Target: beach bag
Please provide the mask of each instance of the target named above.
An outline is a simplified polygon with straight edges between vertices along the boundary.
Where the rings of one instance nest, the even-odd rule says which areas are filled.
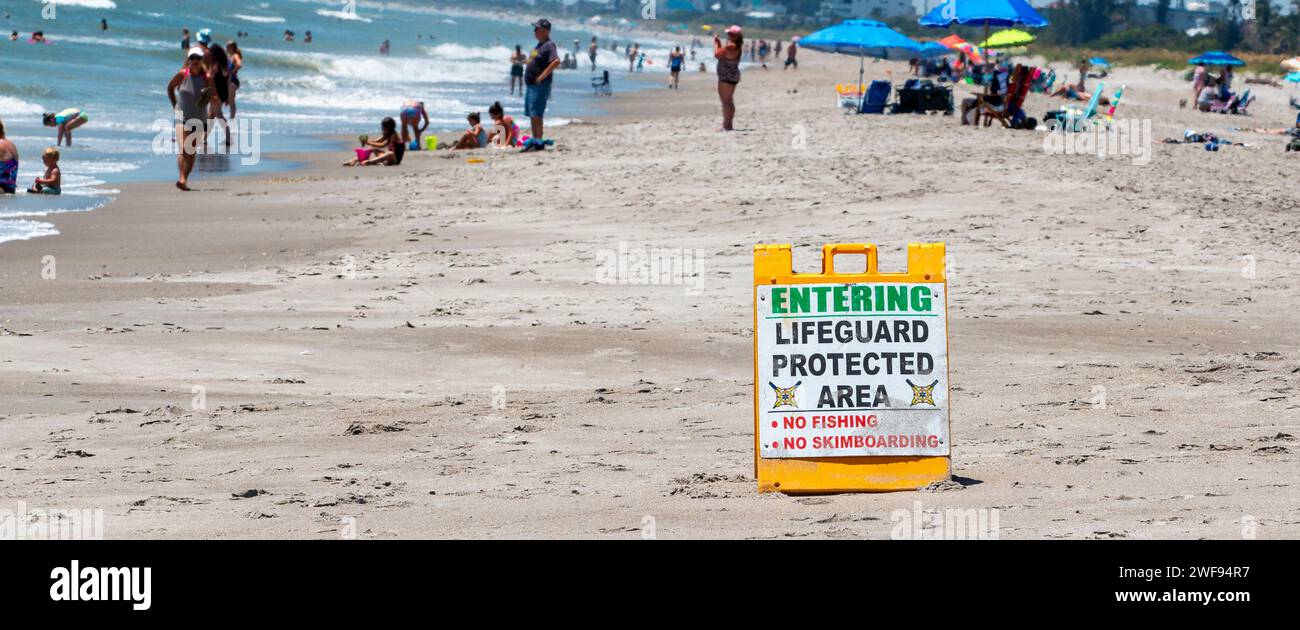
[[[1300,152],[1300,138],[1293,138],[1288,144],[1285,151],[1295,151]]]

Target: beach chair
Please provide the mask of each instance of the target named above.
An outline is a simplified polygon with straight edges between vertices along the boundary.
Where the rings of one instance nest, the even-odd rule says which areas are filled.
[[[602,76],[596,77],[592,77],[592,86],[596,95],[612,96],[612,89],[609,71],[604,70]]]
[[[863,114],[883,114],[889,97],[892,90],[892,86],[888,81],[880,80],[873,80],[869,87],[866,94],[863,98],[858,113]]]
[[[1064,129],[1068,131],[1082,131],[1084,127],[1090,123],[1096,114],[1098,104],[1104,88],[1104,83],[1099,83],[1092,96],[1086,108],[1082,110],[1071,108],[1066,108],[1063,123]]]
[[[1255,98],[1249,89],[1243,92],[1236,109],[1232,113],[1244,115],[1248,115],[1248,108],[1250,104]]]
[[[1239,102],[1238,95],[1233,94],[1228,100],[1224,101],[1216,100],[1211,103],[1209,111],[1213,113],[1217,113],[1224,114],[1236,109]]]
[[[988,128],[995,119],[1005,128],[1018,127],[1020,122],[1024,119],[1023,105],[1031,86],[1033,69],[1029,68],[1020,82],[1011,82],[1001,105],[994,105],[985,101],[982,96],[978,97],[978,105],[980,109],[980,113],[984,118],[984,126]]]

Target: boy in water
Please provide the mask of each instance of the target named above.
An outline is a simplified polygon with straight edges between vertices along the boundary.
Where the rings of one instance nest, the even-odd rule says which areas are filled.
[[[46,194],[57,195],[61,194],[61,172],[58,166],[60,154],[57,148],[49,147],[42,153],[42,160],[46,167],[44,175],[35,179],[33,187],[29,188],[27,192],[31,194]]]

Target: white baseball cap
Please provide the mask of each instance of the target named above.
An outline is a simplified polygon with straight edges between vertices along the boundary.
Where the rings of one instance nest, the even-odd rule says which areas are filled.
[[[204,57],[206,55],[206,51],[203,47],[197,46],[192,46],[187,53],[187,58],[196,56],[200,57]]]

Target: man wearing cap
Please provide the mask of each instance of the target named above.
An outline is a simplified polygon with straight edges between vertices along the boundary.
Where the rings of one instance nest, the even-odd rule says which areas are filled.
[[[551,23],[546,19],[540,19],[532,25],[538,43],[531,55],[525,70],[524,81],[526,87],[525,96],[525,115],[530,117],[532,136],[523,152],[544,150],[544,127],[543,118],[551,92],[553,78],[552,73],[561,63],[556,44],[550,39]]]

